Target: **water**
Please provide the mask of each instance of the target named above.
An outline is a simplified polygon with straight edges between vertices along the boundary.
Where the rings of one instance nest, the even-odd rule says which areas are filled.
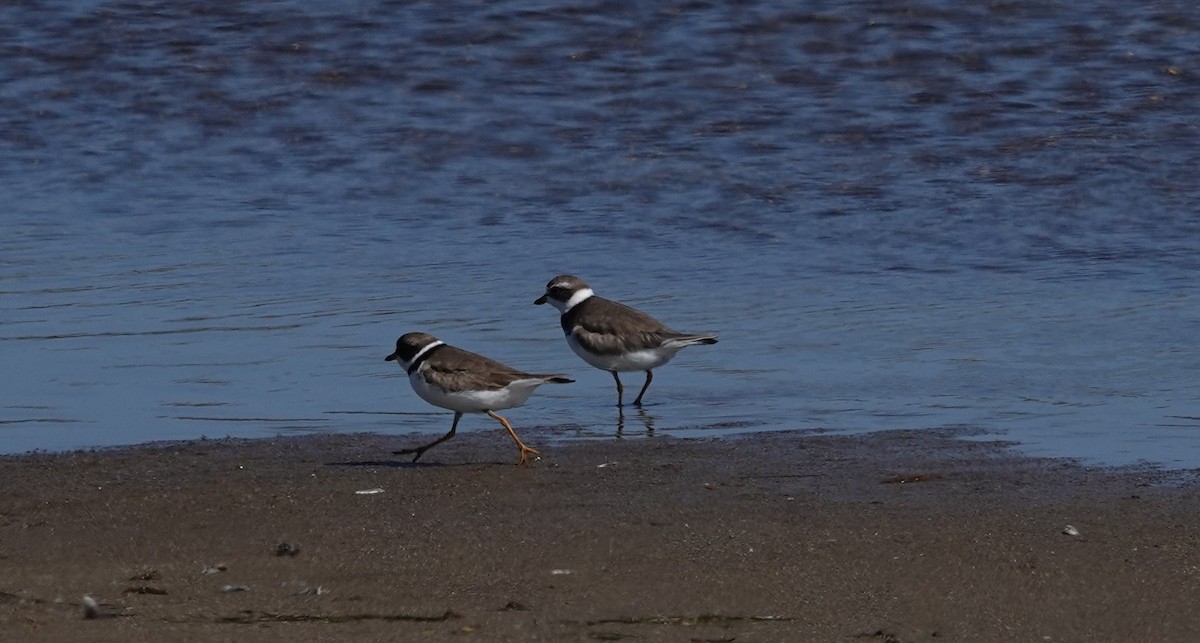
[[[857,432],[893,428],[977,427],[1020,441],[1029,452],[1117,465],[1144,460],[1172,467],[1200,467],[1199,335],[1200,199],[1195,174],[1200,164],[1200,8],[1193,2],[1031,1],[562,3],[338,3],[336,10],[304,2],[120,3],[47,1],[0,5],[0,361],[0,451],[132,444],[152,440],[322,432],[444,432],[451,416],[422,404],[386,356],[399,333],[418,329],[528,370],[572,373],[578,384],[548,388],[508,416],[517,427],[557,426],[565,439],[704,434],[796,428]],[[639,306],[682,330],[719,332],[721,344],[688,349],[658,373],[644,413],[617,418],[610,375],[584,366],[563,343],[553,311],[532,305],[547,279],[564,271],[580,274],[603,294]],[[494,430],[487,418],[467,418],[463,430]]]

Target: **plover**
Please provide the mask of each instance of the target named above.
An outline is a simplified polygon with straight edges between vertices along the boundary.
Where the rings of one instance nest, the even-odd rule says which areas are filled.
[[[499,422],[510,435],[520,451],[519,465],[524,465],[528,454],[538,454],[536,450],[526,446],[519,438],[506,419],[494,412],[523,405],[536,388],[546,383],[569,383],[574,381],[562,375],[532,374],[519,371],[486,357],[451,346],[426,333],[414,332],[399,337],[394,352],[386,357],[385,361],[397,361],[406,371],[414,391],[428,403],[454,411],[455,415],[449,432],[431,443],[418,447],[392,452],[397,455],[414,454],[413,461],[417,461],[427,450],[453,437],[463,413],[485,413]]]
[[[645,382],[633,404],[639,406],[653,378],[653,369],[665,364],[681,349],[692,345],[717,343],[716,335],[678,332],[670,329],[649,315],[620,303],[597,296],[585,282],[573,275],[559,275],[548,282],[545,293],[533,303],[541,305],[548,302],[561,312],[560,322],[570,348],[591,366],[611,372],[616,383],[619,408],[622,404],[623,388],[618,372],[643,371],[647,374]]]

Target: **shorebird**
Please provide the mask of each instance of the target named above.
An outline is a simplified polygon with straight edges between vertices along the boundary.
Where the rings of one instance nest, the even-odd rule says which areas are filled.
[[[653,369],[665,364],[679,351],[687,346],[718,343],[716,335],[679,332],[671,329],[647,314],[623,304],[600,297],[580,278],[572,275],[560,275],[547,282],[545,293],[533,303],[540,305],[548,302],[561,312],[560,322],[569,347],[585,361],[592,366],[612,373],[618,392],[618,408],[623,404],[623,387],[618,372],[642,371],[646,373],[645,382],[633,404],[639,407],[653,378]]]
[[[525,465],[529,454],[539,453],[522,442],[506,419],[494,412],[523,405],[537,388],[546,383],[570,383],[574,381],[562,375],[532,374],[519,371],[484,356],[451,346],[426,333],[416,332],[406,334],[397,339],[395,351],[386,357],[385,361],[396,361],[404,369],[415,392],[428,403],[454,411],[452,426],[445,435],[423,446],[395,451],[395,455],[414,454],[413,463],[431,448],[455,436],[457,426],[464,413],[485,413],[499,422],[513,439],[521,453],[517,465]]]

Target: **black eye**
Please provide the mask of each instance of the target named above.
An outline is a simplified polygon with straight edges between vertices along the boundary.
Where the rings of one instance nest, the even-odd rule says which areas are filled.
[[[555,286],[550,289],[550,295],[557,299],[562,299],[570,291],[565,287],[559,286]]]

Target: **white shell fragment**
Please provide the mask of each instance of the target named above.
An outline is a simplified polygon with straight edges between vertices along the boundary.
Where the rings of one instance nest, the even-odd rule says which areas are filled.
[[[85,595],[82,599],[82,603],[84,608],[84,612],[83,617],[86,619],[93,619],[101,617],[102,613],[98,604],[93,597]]]
[[[372,495],[377,494],[384,493],[384,489],[380,488],[373,488],[371,489],[359,490],[355,491],[355,495]]]
[[[1062,533],[1066,535],[1073,536],[1079,536],[1080,534],[1079,530],[1071,525],[1068,525],[1063,529]]]

